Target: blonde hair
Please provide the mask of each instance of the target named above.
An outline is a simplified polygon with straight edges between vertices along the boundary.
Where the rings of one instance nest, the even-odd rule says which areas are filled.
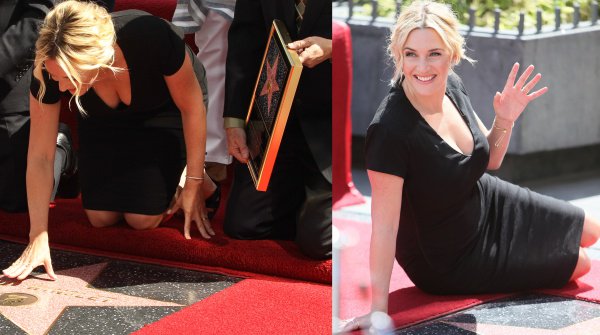
[[[457,18],[449,5],[428,1],[415,1],[404,9],[399,16],[396,23],[391,29],[391,34],[388,46],[388,51],[395,65],[395,69],[392,84],[402,77],[402,66],[404,56],[402,50],[410,33],[414,30],[428,28],[434,29],[441,38],[450,53],[451,62],[452,66],[458,65],[462,58],[472,63],[475,61],[465,55],[465,41],[458,31],[459,23]]]
[[[115,59],[115,52],[114,45],[116,41],[116,35],[112,19],[106,9],[93,3],[74,1],[64,1],[57,5],[46,17],[40,29],[38,39],[36,43],[36,50],[33,74],[40,82],[40,88],[37,99],[42,100],[46,90],[42,74],[43,63],[51,58],[56,61],[75,88],[75,93],[71,99],[75,99],[76,104],[81,114],[86,116],[86,112],[81,104],[79,96],[83,85],[82,74],[89,71],[96,71],[92,81],[98,76],[99,69],[109,69],[115,73],[123,69],[112,66]]]

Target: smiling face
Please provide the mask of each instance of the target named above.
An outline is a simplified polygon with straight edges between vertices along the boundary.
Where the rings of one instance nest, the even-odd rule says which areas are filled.
[[[442,39],[434,29],[430,28],[424,28],[422,29],[415,29],[409,33],[405,44],[402,50],[403,55],[402,66],[402,71],[405,77],[404,81],[413,94],[425,96],[429,96],[435,94],[444,94],[446,86],[446,82],[451,68],[451,55],[444,43]]]
[[[76,87],[71,81],[68,77],[66,72],[61,68],[58,62],[54,59],[49,59],[44,62],[45,68],[52,80],[57,81],[61,92],[68,91],[74,95],[77,93]],[[81,75],[81,88],[79,94],[79,96],[83,95],[89,90],[93,83],[94,75],[90,72]]]

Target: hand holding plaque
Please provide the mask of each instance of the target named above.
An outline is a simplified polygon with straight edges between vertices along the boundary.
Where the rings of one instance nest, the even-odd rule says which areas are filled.
[[[246,120],[246,130],[249,153],[248,166],[257,190],[266,191],[287,121],[302,69],[302,64],[296,52],[285,47],[292,42],[284,25],[280,20],[274,20],[272,26],[261,66],[252,97]]]

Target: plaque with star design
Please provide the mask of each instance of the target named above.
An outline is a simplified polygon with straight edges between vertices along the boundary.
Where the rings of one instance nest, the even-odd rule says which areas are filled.
[[[274,19],[250,104],[246,120],[246,130],[248,147],[250,152],[248,166],[257,191],[267,191],[269,180],[272,173],[279,148],[301,74],[302,65],[296,51],[287,48],[287,44],[292,42],[285,26],[281,21]]]

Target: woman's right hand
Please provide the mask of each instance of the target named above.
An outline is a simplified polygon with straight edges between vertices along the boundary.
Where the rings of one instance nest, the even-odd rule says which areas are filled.
[[[364,329],[368,329],[371,324],[370,318],[371,314],[367,314],[362,316],[349,319],[340,320],[338,325],[338,329],[334,330],[334,334],[342,334],[347,333],[358,330]]]
[[[176,192],[174,204],[169,208],[166,214],[169,215],[178,211],[181,209],[184,213],[184,237],[187,239],[191,239],[190,231],[192,221],[194,221],[202,237],[209,240],[215,233],[207,216],[207,211],[205,207],[204,197],[202,193],[201,186],[194,184],[197,182],[192,179],[189,183],[186,179],[186,183],[180,191]]]
[[[50,251],[47,233],[44,233],[32,239],[20,257],[8,268],[3,270],[4,275],[10,278],[16,278],[19,280],[23,280],[38,266],[43,265],[47,273],[52,280],[56,280],[57,277],[53,270],[51,262]]]

